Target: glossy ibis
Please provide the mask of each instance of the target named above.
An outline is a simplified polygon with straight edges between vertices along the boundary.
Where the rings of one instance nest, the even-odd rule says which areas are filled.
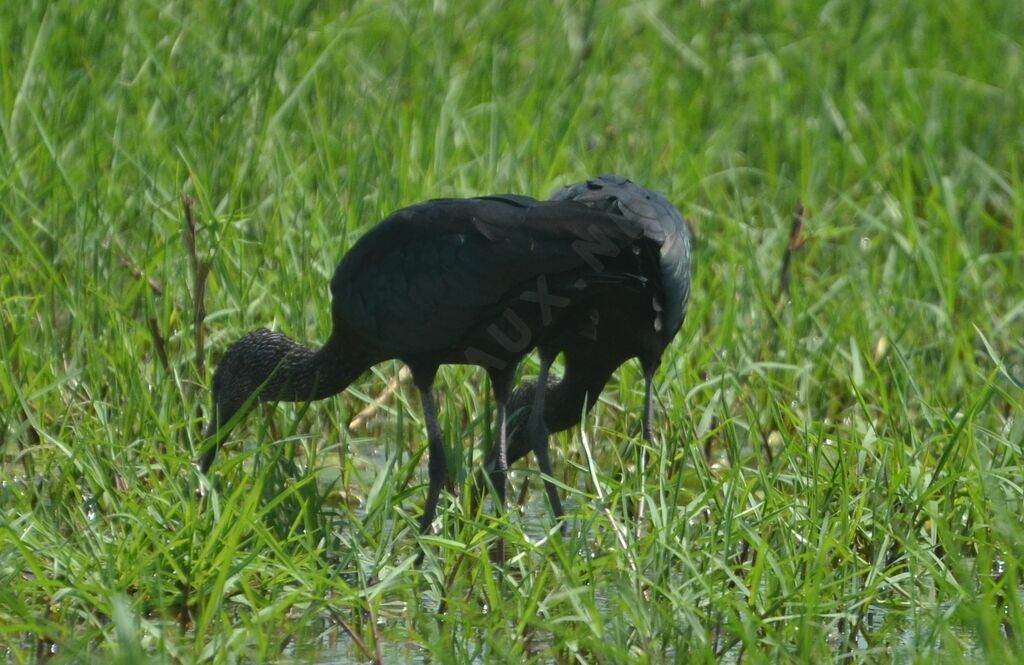
[[[643,436],[648,445],[653,445],[653,379],[664,351],[682,325],[687,309],[691,283],[691,229],[678,210],[662,195],[621,176],[605,175],[567,187],[553,194],[552,201],[575,201],[593,209],[622,217],[640,225],[644,236],[661,248],[656,264],[646,264],[644,289],[613,289],[590,305],[583,320],[587,325],[566,327],[539,343],[540,369],[537,381],[524,384],[511,397],[508,413],[513,414],[506,464],[510,464],[533,450],[545,479],[545,487],[556,518],[564,515],[557,491],[550,479],[552,474],[548,453],[548,432],[558,432],[573,427],[594,405],[612,373],[628,359],[639,358],[645,377]],[[548,380],[550,364],[560,352],[564,355],[564,374],[560,380]],[[537,385],[547,385],[546,390],[537,390]]]
[[[489,374],[497,405],[498,434],[490,471],[500,511],[505,504],[507,425],[507,406],[517,365],[535,346],[555,338],[561,328],[575,323],[606,293],[645,290],[644,276],[657,264],[662,239],[646,230],[647,222],[569,199],[543,202],[526,197],[502,195],[483,198],[435,200],[397,211],[368,231],[341,260],[331,281],[333,330],[327,342],[317,350],[305,348],[283,334],[260,329],[243,336],[225,352],[212,378],[213,415],[206,434],[209,439],[200,467],[206,473],[235,415],[254,402],[318,400],[338,393],[373,365],[395,357],[406,363],[420,392],[428,436],[429,491],[419,527],[425,533],[431,524],[448,470],[432,384],[441,364],[469,364],[484,367]],[[534,399],[543,408],[543,390]]]

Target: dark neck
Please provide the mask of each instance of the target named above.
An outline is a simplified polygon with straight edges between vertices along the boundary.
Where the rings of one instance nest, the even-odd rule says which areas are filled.
[[[569,366],[561,379],[556,381],[549,381],[547,394],[545,398],[545,420],[550,432],[558,432],[575,426],[582,418],[584,407],[588,413],[595,405],[605,385],[617,366],[604,367],[596,360],[592,365],[585,367],[575,367]]]
[[[349,348],[332,337],[323,347],[314,351],[296,343],[284,353],[277,369],[271,377],[261,396],[261,401],[311,401],[323,399],[338,394],[374,364],[373,360],[356,348]]]
[[[553,377],[549,380],[545,398],[545,424],[551,434],[571,428],[580,422],[584,409],[589,412],[596,403],[605,385],[619,363],[595,355],[591,362],[580,362],[575,359],[568,359],[563,377],[559,379]],[[515,390],[511,398],[508,411],[512,419],[506,462],[511,463],[528,453],[530,448],[526,427],[537,388],[536,382],[530,381],[523,384]]]

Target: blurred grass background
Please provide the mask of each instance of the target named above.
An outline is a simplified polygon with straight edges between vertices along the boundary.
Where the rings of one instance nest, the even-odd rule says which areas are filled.
[[[785,662],[1011,662],[1022,657],[1021,573],[1024,405],[1024,5],[1018,2],[483,2],[105,2],[9,2],[0,15],[0,640],[7,661],[185,662],[294,661]],[[394,209],[428,198],[512,191],[543,197],[562,185],[604,172],[621,173],[670,195],[698,231],[694,295],[687,321],[659,376],[659,447],[643,469],[625,442],[636,441],[643,385],[636,367],[625,366],[582,431],[555,438],[556,473],[570,489],[575,534],[564,542],[544,540],[545,507],[534,500],[504,528],[520,555],[510,575],[497,574],[484,555],[494,527],[450,504],[423,571],[409,568],[424,476],[418,455],[425,439],[414,390],[406,387],[365,426],[348,432],[349,422],[399,371],[385,364],[339,398],[310,407],[270,409],[234,434],[205,510],[194,501],[196,452],[211,365],[228,343],[252,327],[266,324],[313,344],[330,334],[327,282],[343,252],[371,225]],[[488,388],[477,371],[445,369],[442,421],[464,478],[489,440]],[[804,206],[804,241],[792,251],[788,294],[780,289],[780,265],[797,208]],[[648,505],[646,528],[634,536],[625,506],[635,500]],[[194,255],[190,253],[183,195],[195,203]]]

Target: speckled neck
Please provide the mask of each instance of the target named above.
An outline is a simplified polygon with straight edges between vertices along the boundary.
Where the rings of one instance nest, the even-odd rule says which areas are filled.
[[[292,341],[291,347],[283,353],[279,365],[261,396],[261,401],[311,401],[323,399],[341,392],[372,365],[369,358],[360,356],[357,349],[348,349],[333,337],[322,347],[315,351]]]

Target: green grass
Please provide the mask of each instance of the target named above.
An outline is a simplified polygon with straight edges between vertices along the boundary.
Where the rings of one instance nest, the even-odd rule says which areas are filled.
[[[1005,2],[493,2],[346,3],[28,2],[0,13],[0,647],[5,662],[167,662],[364,661],[499,662],[1015,662],[1024,658],[1024,46],[1024,4]],[[195,467],[211,365],[231,340],[262,324],[315,344],[330,333],[327,281],[346,248],[389,211],[427,198],[509,191],[538,195],[602,171],[622,173],[669,194],[699,231],[690,316],[659,372],[658,445],[637,469],[642,378],[634,364],[622,367],[583,429],[553,438],[555,469],[574,521],[570,537],[541,539],[549,523],[533,461],[516,467],[515,492],[529,479],[525,508],[500,525],[448,498],[422,570],[414,570],[415,521],[425,496],[424,428],[415,390],[407,385],[367,424],[349,433],[347,423],[399,373],[385,363],[332,401],[262,410],[232,435],[201,506]],[[467,479],[489,444],[493,408],[482,372],[446,367],[441,376],[442,421],[458,478]],[[780,295],[780,267],[797,205],[807,207],[803,244],[792,252],[789,295]],[[500,529],[515,557],[502,572],[486,556]],[[190,256],[183,194],[195,202],[196,254]],[[208,268],[204,319],[196,321],[196,273]],[[639,501],[646,509],[639,537],[630,514]]]

